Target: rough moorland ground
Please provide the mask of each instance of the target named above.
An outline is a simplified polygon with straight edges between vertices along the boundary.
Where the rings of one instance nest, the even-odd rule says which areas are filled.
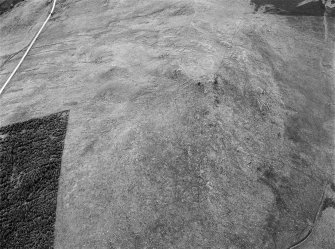
[[[300,248],[331,248],[334,243],[334,138],[334,23],[331,17],[270,15],[255,12],[247,0],[130,0],[108,1],[88,0],[58,1],[55,14],[16,76],[0,99],[0,126],[6,125],[69,109],[70,114],[61,172],[57,207],[55,248],[287,248],[307,238]],[[27,45],[48,13],[49,8],[43,0],[31,0],[0,16],[0,82],[4,82],[22,54],[21,50]]]

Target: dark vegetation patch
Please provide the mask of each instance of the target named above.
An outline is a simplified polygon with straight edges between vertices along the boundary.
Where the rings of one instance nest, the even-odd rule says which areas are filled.
[[[335,201],[330,198],[326,198],[323,203],[322,210],[322,211],[328,208],[334,208],[335,210]]]
[[[302,16],[322,16],[324,12],[324,7],[321,1],[316,1],[306,2],[305,4],[301,4],[304,0],[251,0],[251,2],[255,7],[255,11],[262,11],[266,13],[283,15]]]
[[[269,213],[267,219],[267,223],[264,228],[271,237],[273,242],[277,248],[287,248],[287,246],[292,245],[301,240],[301,235],[309,225],[306,221],[309,220],[314,223],[320,204],[320,200],[323,191],[322,184],[309,177],[304,175],[299,172],[292,169],[289,176],[284,175],[270,165],[265,164],[258,167],[258,181],[270,188],[273,193],[274,197],[273,209]],[[288,231],[292,231],[289,238],[284,234]],[[270,238],[264,238],[267,242]]]
[[[0,0],[0,15],[7,11],[11,9],[17,4],[25,0]]]
[[[335,192],[335,184],[333,183],[330,184],[331,189]]]
[[[1,225],[0,236],[0,248],[53,248],[54,234],[54,224],[56,216],[56,208],[58,185],[58,179],[60,174],[61,162],[64,141],[66,133],[68,115],[68,111],[65,111],[44,117],[30,120],[22,123],[18,123],[0,128],[0,221]]]
[[[275,197],[275,203],[277,207],[280,211],[287,210],[288,208],[285,201],[285,196],[289,196],[291,191],[292,191],[291,188],[290,184],[288,180],[284,178],[279,176],[273,169],[273,168],[264,166],[266,167],[259,167],[257,170],[262,171],[262,175],[259,177],[259,181],[266,185],[267,186],[271,189]]]

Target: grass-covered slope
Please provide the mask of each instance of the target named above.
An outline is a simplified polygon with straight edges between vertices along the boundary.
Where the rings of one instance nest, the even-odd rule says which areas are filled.
[[[58,201],[55,248],[288,248],[303,240],[305,248],[331,248],[333,237],[325,235],[332,232],[332,215],[334,211],[329,205],[322,211],[326,197],[331,199],[333,177],[334,121],[333,46],[334,31],[330,19],[324,20],[322,16],[282,16],[256,13],[248,1],[237,0],[109,1],[82,0],[78,1],[59,1],[55,14],[16,76],[0,99],[0,123],[4,125],[66,109],[71,109],[61,172]],[[0,83],[4,81],[19,59],[20,51],[29,41],[48,10],[43,1],[35,0],[0,16],[0,41],[4,48],[0,53],[1,64]]]

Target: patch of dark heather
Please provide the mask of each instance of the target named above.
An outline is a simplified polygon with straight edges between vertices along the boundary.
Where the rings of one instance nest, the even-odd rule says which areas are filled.
[[[0,15],[3,14],[3,13],[8,11],[13,8],[19,3],[25,1],[23,0],[0,0]]]
[[[63,148],[67,127],[68,111],[66,111],[39,118],[33,119],[0,128],[0,221],[1,225],[0,234],[0,249],[13,248],[53,248],[54,236],[54,225],[56,217],[56,209],[58,186],[58,181],[60,173]]]
[[[283,15],[296,16],[322,16],[324,13],[324,7],[321,1],[316,0],[314,1],[292,0],[251,0],[251,4],[254,5],[254,10],[257,12],[261,12],[271,14]]]

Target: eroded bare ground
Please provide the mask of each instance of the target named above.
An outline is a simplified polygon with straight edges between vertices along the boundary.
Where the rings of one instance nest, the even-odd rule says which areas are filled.
[[[310,16],[269,15],[254,11],[254,7],[246,0],[134,0],[104,1],[92,0],[66,1],[58,1],[56,13],[0,100],[0,118],[1,126],[64,110],[70,110],[58,196],[55,248],[314,248],[333,248],[334,242],[334,82],[333,78],[334,56],[334,19],[320,15]],[[23,53],[18,52],[28,44],[50,7],[43,0],[26,1],[20,6],[0,16],[1,69],[0,82],[4,81]]]

